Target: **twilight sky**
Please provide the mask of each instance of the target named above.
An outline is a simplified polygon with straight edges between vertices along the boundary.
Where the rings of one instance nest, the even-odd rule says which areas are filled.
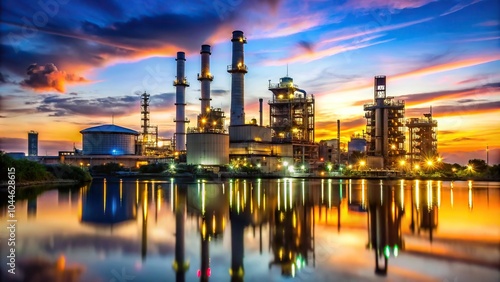
[[[365,126],[363,104],[373,100],[373,75],[388,76],[388,95],[407,101],[406,117],[420,117],[432,107],[434,116],[438,121],[438,149],[447,162],[465,163],[470,158],[485,158],[486,145],[490,146],[490,163],[500,163],[500,3],[495,0],[346,0],[332,1],[236,0],[178,1],[45,0],[35,1],[5,0],[1,2],[0,89],[0,150],[27,152],[27,130],[39,131],[39,155],[56,155],[58,151],[81,147],[81,130],[87,127],[111,122],[113,114],[115,124],[140,131],[140,108],[139,93],[146,91],[151,94],[151,124],[159,126],[160,136],[171,137],[174,131],[174,102],[175,52],[186,51],[186,75],[191,85],[186,92],[186,116],[194,122],[199,111],[200,85],[195,76],[200,72],[200,45],[212,45],[211,72],[215,77],[212,83],[212,106],[221,107],[229,115],[230,76],[225,67],[231,63],[231,31],[238,29],[244,32],[249,43],[245,45],[245,62],[249,69],[245,79],[245,107],[246,119],[258,118],[258,97],[269,101],[268,81],[276,82],[286,74],[286,64],[293,81],[316,98],[316,141],[336,137],[336,119],[342,121],[342,142],[346,142],[353,133],[361,133]],[[264,109],[264,124],[268,123],[268,105]]]

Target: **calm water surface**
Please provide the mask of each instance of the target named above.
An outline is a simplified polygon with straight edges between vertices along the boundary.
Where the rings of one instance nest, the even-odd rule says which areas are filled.
[[[395,281],[500,281],[500,182],[390,181],[370,180],[304,180],[298,179],[260,180],[240,180],[184,183],[174,180],[159,180],[111,179],[94,179],[90,186],[48,190],[36,196],[17,201],[16,214],[18,221],[16,239],[16,275],[2,278],[15,281],[40,281],[348,281],[384,280]],[[1,221],[6,222],[7,207],[1,205]],[[6,261],[6,243],[2,240],[2,262]],[[5,263],[1,263],[2,273],[6,273]],[[9,235],[3,230],[2,238]]]

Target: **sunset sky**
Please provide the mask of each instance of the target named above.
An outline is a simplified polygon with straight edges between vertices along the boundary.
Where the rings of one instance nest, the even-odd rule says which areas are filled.
[[[258,117],[258,98],[271,99],[267,81],[276,82],[288,72],[296,84],[316,97],[316,141],[336,137],[336,119],[342,121],[342,141],[347,142],[352,134],[361,132],[365,127],[363,104],[373,100],[373,75],[387,75],[387,94],[406,101],[406,117],[419,117],[428,112],[431,105],[434,116],[438,121],[438,150],[447,162],[465,163],[472,158],[486,159],[486,145],[490,147],[490,164],[500,162],[500,3],[496,0],[376,0],[302,1],[256,0],[158,1],[48,0],[34,1],[5,0],[1,2],[0,89],[0,149],[9,152],[27,152],[27,131],[39,131],[39,155],[56,155],[58,151],[81,147],[81,129],[111,122],[140,131],[140,106],[139,93],[146,91],[151,94],[151,124],[159,126],[160,136],[171,138],[174,131],[175,90],[172,84],[175,76],[175,52],[186,51],[186,74],[191,86],[186,90],[187,117],[194,122],[199,111],[200,85],[195,76],[200,72],[200,45],[212,45],[211,72],[215,78],[211,85],[212,106],[221,108],[229,115],[230,76],[225,67],[231,63],[231,31],[242,30],[249,41],[245,46],[245,62],[249,70],[245,78],[245,105],[246,121]],[[266,103],[265,107],[264,124],[268,124],[268,107]]]

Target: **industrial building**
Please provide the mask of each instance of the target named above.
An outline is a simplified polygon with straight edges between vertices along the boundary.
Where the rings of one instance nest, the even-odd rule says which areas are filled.
[[[396,168],[400,160],[405,157],[405,129],[404,125],[405,103],[401,100],[396,100],[392,97],[386,96],[386,76],[375,76],[374,81],[374,103],[364,104],[365,117],[367,121],[366,129],[367,137],[367,168],[384,169]]]
[[[176,89],[176,117],[174,121],[176,125],[176,130],[174,135],[175,145],[175,151],[178,153],[184,153],[186,150],[186,123],[190,123],[189,122],[185,115],[185,95],[186,87],[189,87],[189,84],[185,76],[185,52],[177,52],[176,63],[177,61],[177,73],[176,78],[173,83]]]
[[[28,132],[28,156],[38,156],[38,132],[32,130]]]
[[[106,124],[85,129],[79,132],[82,134],[83,155],[135,155],[138,132],[133,130],[112,124]]]
[[[437,149],[437,121],[432,118],[432,107],[430,113],[424,114],[424,118],[410,118],[405,122],[409,130],[409,154],[408,152],[411,167],[413,168],[414,164],[419,164],[428,160],[432,160],[438,156]]]
[[[150,94],[144,92],[141,96],[141,133],[137,141],[137,149],[136,151],[138,155],[152,156],[158,154],[159,143],[158,142],[158,126],[150,126]]]
[[[188,128],[187,139],[186,149],[187,147],[186,162],[189,164],[196,164],[206,166],[219,166],[229,164],[229,136],[224,129],[224,125],[225,113],[220,109],[215,109],[210,106],[210,84],[214,78],[210,72],[210,60],[211,50],[210,45],[202,45],[200,53],[201,55],[201,71],[198,75],[198,79],[201,84],[201,107],[196,128]]]
[[[293,162],[297,164],[314,163],[318,158],[318,146],[314,143],[315,121],[315,101],[313,95],[309,95],[303,90],[293,83],[293,78],[287,76],[280,78],[279,83],[272,83],[269,80],[269,89],[273,94],[272,98],[269,102],[270,112],[270,126],[272,130],[272,139],[273,143],[281,143],[292,144],[293,158]]]

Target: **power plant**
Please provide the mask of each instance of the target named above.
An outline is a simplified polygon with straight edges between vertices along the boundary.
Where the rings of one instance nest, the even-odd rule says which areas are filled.
[[[202,45],[200,53],[202,58],[201,63],[201,71],[198,75],[198,79],[201,83],[201,108],[196,128],[190,128],[187,137],[187,147],[186,162],[189,164],[195,164],[207,166],[221,166],[229,163],[229,136],[224,129],[224,121],[225,117],[224,112],[220,109],[215,109],[210,106],[210,84],[213,78],[210,72],[210,56],[211,54],[210,45]]]
[[[269,82],[268,89],[272,94],[269,104],[269,124],[264,126],[263,98],[259,98],[259,121],[253,119],[249,122],[245,120],[245,75],[248,71],[244,58],[244,44],[248,43],[242,31],[236,30],[232,33],[232,45],[231,64],[227,66],[227,71],[231,76],[230,118],[229,127],[225,126],[226,115],[222,108],[214,108],[211,104],[211,84],[214,79],[210,69],[211,45],[202,44],[200,50],[201,64],[197,79],[200,83],[200,109],[195,126],[187,128],[189,120],[186,116],[186,87],[190,86],[185,74],[186,53],[179,50],[176,55],[176,75],[173,85],[175,89],[175,132],[172,139],[158,137],[158,126],[150,125],[150,94],[144,92],[141,96],[141,132],[111,124],[98,126],[81,130],[83,150],[63,151],[59,153],[60,161],[88,166],[117,161],[126,165],[138,167],[151,162],[176,162],[196,165],[215,172],[228,165],[229,170],[256,169],[265,173],[305,173],[328,168],[329,173],[332,169],[340,171],[354,161],[366,157],[361,166],[367,170],[392,171],[410,157],[411,166],[438,157],[436,132],[437,121],[432,118],[432,111],[423,118],[412,118],[405,120],[405,102],[386,95],[386,76],[374,76],[374,102],[363,105],[366,121],[366,134],[352,138],[348,145],[340,146],[340,120],[337,120],[337,139],[322,140],[319,144],[315,142],[315,97],[298,87],[288,73],[276,83]],[[31,131],[28,138],[29,155],[37,155],[37,132]],[[409,130],[409,147],[405,146],[406,126]],[[354,152],[356,157],[349,158]]]
[[[314,143],[315,121],[315,101],[313,95],[309,95],[303,90],[293,83],[293,78],[287,76],[280,78],[279,83],[272,83],[269,80],[269,89],[273,94],[272,98],[269,102],[270,110],[270,126],[272,130],[272,140],[276,143],[281,143],[292,144],[293,158],[294,163],[310,163],[318,160],[318,146]]]
[[[392,97],[386,96],[386,76],[375,76],[374,81],[374,102],[369,104],[364,104],[365,117],[367,121],[366,132],[368,136],[367,143],[367,160],[369,168],[386,169],[396,167],[400,160],[404,158],[406,153],[405,146],[405,130],[404,125],[405,103],[401,100],[396,100]]]

